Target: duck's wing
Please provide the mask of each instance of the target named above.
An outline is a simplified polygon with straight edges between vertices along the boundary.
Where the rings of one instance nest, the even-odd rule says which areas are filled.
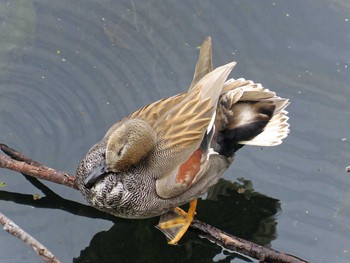
[[[195,71],[192,82],[190,86],[190,91],[199,81],[199,80],[213,70],[212,59],[212,41],[210,36],[208,36],[203,42],[200,48],[199,58],[198,59],[196,65]]]
[[[136,111],[119,122],[115,123],[107,132],[104,137],[105,138],[109,137],[113,132],[116,129],[126,120],[136,118],[140,118],[146,120],[152,126],[153,126],[155,122],[171,108],[178,104],[184,99],[187,94],[188,93],[180,93],[180,94],[167,98],[151,103]]]
[[[230,63],[218,68],[201,78],[197,84],[188,92],[186,97],[177,105],[168,111],[155,122],[154,128],[161,138],[161,142],[155,153],[157,160],[163,160],[165,164],[159,165],[161,175],[156,184],[156,191],[159,196],[165,198],[169,198],[180,194],[190,187],[207,168],[208,164],[207,159],[208,151],[208,147],[201,144],[207,140],[211,140],[211,134],[217,103],[227,78],[235,63]],[[209,142],[203,144],[209,145]]]
[[[183,99],[188,93],[182,93],[181,94],[168,98],[164,99],[148,105],[129,116],[129,118],[136,118],[140,116],[146,119],[152,125],[163,115],[170,109],[176,105],[180,104]],[[213,70],[212,61],[212,43],[211,38],[209,35],[203,42],[200,48],[200,52],[199,57],[197,61],[194,75],[188,92],[189,93],[203,77]]]
[[[170,109],[181,102],[188,93],[182,93],[177,95],[157,101],[153,103],[149,104],[142,108],[136,111],[122,120],[114,124],[107,132],[104,137],[105,138],[109,137],[113,132],[117,128],[127,119],[138,118],[146,119],[148,123],[152,126],[156,121]],[[190,86],[189,91],[193,89],[202,77],[203,77],[207,74],[213,70],[212,61],[212,43],[211,38],[209,35],[203,42],[200,48],[200,52],[199,57],[197,61],[195,71],[192,82]]]

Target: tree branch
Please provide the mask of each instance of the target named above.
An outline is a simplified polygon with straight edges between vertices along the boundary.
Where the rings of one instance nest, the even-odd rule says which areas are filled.
[[[23,241],[28,245],[46,262],[55,263],[59,263],[60,261],[44,246],[38,241],[29,234],[22,229],[7,217],[1,213],[0,214],[0,224],[3,225],[3,229],[9,233]]]
[[[198,220],[193,220],[190,227],[201,235],[221,246],[227,249],[235,251],[256,259],[260,260],[260,262],[293,263],[307,263],[307,261],[288,254],[283,253],[270,249],[231,235]],[[47,167],[33,160],[21,153],[11,148],[4,144],[0,144],[1,150],[11,157],[0,154],[0,167],[12,170],[32,176],[36,178],[42,179],[65,185],[77,189],[75,182],[75,176]]]
[[[196,231],[202,236],[204,235],[206,238],[227,249],[235,251],[259,260],[261,262],[266,262],[283,263],[287,262],[294,263],[307,263],[307,261],[296,257],[292,255],[287,254],[271,249],[264,247],[243,239],[234,236],[205,223],[198,220],[194,219],[190,227]]]
[[[12,170],[32,176],[41,179],[47,180],[56,183],[65,185],[73,188],[78,189],[75,183],[75,176],[70,175],[64,172],[53,169],[43,165],[33,160],[21,153],[11,148],[4,144],[0,144],[0,149],[11,157],[3,156],[5,155],[0,155],[0,167]]]

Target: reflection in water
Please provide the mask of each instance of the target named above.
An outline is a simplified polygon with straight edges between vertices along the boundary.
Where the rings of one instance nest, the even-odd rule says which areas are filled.
[[[215,244],[199,238],[195,234],[188,232],[178,246],[169,246],[161,232],[154,227],[157,223],[158,218],[154,218],[142,220],[128,220],[117,218],[81,204],[61,198],[44,185],[35,179],[26,177],[32,184],[42,191],[45,196],[37,200],[33,200],[33,195],[29,195],[0,191],[0,200],[13,202],[36,207],[60,209],[81,216],[115,221],[115,225],[111,229],[96,234],[92,239],[89,246],[81,251],[80,256],[73,262],[110,262],[111,258],[123,262],[130,260],[134,262],[145,260],[149,262],[185,262],[189,260],[193,262],[201,262],[205,259],[211,259],[218,255],[227,262],[239,255],[227,251],[222,255],[222,249]],[[197,212],[197,218],[220,228],[225,231],[263,245],[269,246],[271,241],[276,238],[276,222],[275,217],[280,209],[279,201],[253,191],[251,182],[242,179],[242,184],[234,183],[221,179],[218,184],[211,189],[206,200],[200,200]],[[212,215],[221,215],[216,217]],[[154,248],[157,243],[157,249]]]
[[[157,223],[157,218],[143,220],[128,220],[118,219],[116,223],[110,230],[98,233],[94,236],[89,245],[74,262],[85,262],[91,260],[99,260],[99,262],[110,262],[111,258],[123,262],[140,262],[145,259],[148,262],[203,262],[203,260],[210,260],[222,252],[221,248],[214,244],[205,240],[201,240],[190,232],[185,235],[179,246],[170,246],[165,242],[165,238],[160,231],[156,231],[154,227]],[[208,198],[216,199],[216,201],[208,200],[199,200],[197,212],[197,218],[212,225],[217,226],[222,230],[255,242],[262,245],[269,245],[272,240],[276,238],[276,221],[275,216],[280,208],[278,201],[255,192],[251,189],[243,193],[237,193],[238,189],[243,189],[245,185],[235,184],[222,179],[212,190],[208,196]],[[224,262],[228,262],[237,255],[233,253],[226,253]],[[250,184],[252,182],[245,181],[243,182]]]
[[[232,182],[222,179],[215,186],[210,189],[204,206],[198,208],[198,215],[202,221],[209,222],[216,226],[220,226],[220,229],[252,241],[258,244],[269,246],[272,240],[277,237],[276,230],[276,216],[280,211],[280,204],[278,200],[259,193],[254,191],[253,186],[251,181],[239,178],[237,182]],[[212,217],[217,214],[220,217]],[[224,211],[222,215],[219,212]]]

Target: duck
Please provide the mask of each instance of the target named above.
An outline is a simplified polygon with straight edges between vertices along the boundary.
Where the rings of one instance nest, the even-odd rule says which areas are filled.
[[[188,91],[152,103],[143,107],[114,124],[100,141],[93,146],[79,164],[76,173],[78,189],[90,205],[100,210],[121,218],[138,219],[160,216],[158,227],[165,233],[169,240],[168,244],[177,244],[189,227],[196,213],[197,199],[203,195],[214,185],[233,162],[236,151],[246,145],[263,146],[278,146],[289,133],[288,114],[286,110],[289,100],[278,96],[258,83],[242,78],[227,78],[237,62],[231,62],[214,69],[212,62],[212,39],[208,36],[201,45],[193,79]],[[179,207],[185,204],[190,204],[187,213]]]

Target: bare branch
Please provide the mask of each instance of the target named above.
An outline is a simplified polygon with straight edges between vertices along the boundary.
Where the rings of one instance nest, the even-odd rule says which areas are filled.
[[[22,153],[19,152],[8,146],[4,144],[0,143],[0,148],[2,151],[13,159],[24,162],[31,165],[38,166],[38,167],[43,165],[33,160]]]
[[[21,153],[3,144],[0,144],[0,149],[4,151],[9,157],[0,154],[0,167],[12,170],[32,176],[41,179],[47,180],[56,183],[61,184],[77,189],[75,182],[75,176],[70,175],[64,172],[53,169],[43,165],[33,160]]]
[[[307,261],[288,254],[282,253],[275,250],[264,247],[243,239],[234,236],[205,223],[198,220],[193,220],[190,226],[193,230],[197,231],[201,236],[205,236],[206,238],[227,249],[235,251],[254,258],[258,259],[262,262],[287,263],[285,262],[296,263],[307,263]]]
[[[0,214],[0,224],[3,225],[3,229],[9,233],[23,241],[28,245],[46,262],[55,263],[59,263],[60,261],[44,246],[37,240],[34,238],[29,234],[22,229],[7,217],[1,213]]]
[[[200,236],[204,236],[209,240],[227,249],[235,251],[256,259],[260,260],[260,262],[291,263],[307,263],[307,261],[298,258],[294,256],[279,252],[233,236],[198,220],[194,220],[191,225],[190,228],[198,232]],[[38,178],[50,181],[68,186],[77,189],[75,182],[75,177],[66,173],[52,169],[34,161],[21,153],[3,144],[0,144],[0,148],[7,154],[13,158],[11,158],[0,154],[0,167],[16,171]]]

